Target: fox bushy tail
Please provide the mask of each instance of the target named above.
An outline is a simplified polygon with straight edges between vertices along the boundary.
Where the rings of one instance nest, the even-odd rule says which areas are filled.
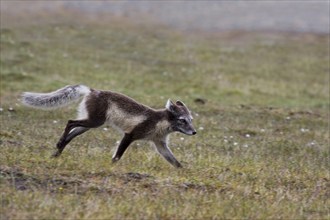
[[[52,109],[68,105],[69,104],[90,93],[90,88],[86,86],[82,85],[70,85],[53,92],[47,93],[38,93],[26,92],[22,94],[22,96],[21,100],[24,105],[31,107],[43,109]]]

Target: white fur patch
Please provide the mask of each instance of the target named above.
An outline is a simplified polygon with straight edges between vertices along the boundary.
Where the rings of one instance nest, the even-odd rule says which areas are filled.
[[[166,120],[161,120],[163,121],[159,121],[156,125],[156,130],[162,131],[168,129],[170,127],[170,123]]]
[[[156,132],[152,133],[153,135],[154,136],[149,138],[151,139],[156,138],[158,139],[159,137],[163,137],[169,133],[170,133],[169,129],[170,127],[170,123],[166,120],[161,120],[163,121],[159,121],[156,125],[155,131]]]
[[[91,92],[90,88],[84,85],[79,85],[79,91],[80,93],[85,95],[90,93]]]
[[[192,115],[187,115],[189,116],[180,116],[179,119],[190,119],[187,121],[193,120],[193,119]]]
[[[88,113],[86,107],[86,96],[79,105],[78,108],[78,113],[77,120],[87,119],[88,117]]]
[[[108,123],[114,127],[126,133],[130,133],[137,125],[143,122],[146,118],[146,116],[142,115],[132,115],[122,110],[117,106],[115,104],[111,104],[111,106],[108,111],[107,113],[107,117]]]
[[[168,100],[165,107],[167,110],[170,110],[170,108],[173,104],[169,98]]]

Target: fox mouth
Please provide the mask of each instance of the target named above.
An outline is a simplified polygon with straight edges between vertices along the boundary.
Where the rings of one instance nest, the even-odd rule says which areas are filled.
[[[196,135],[197,133],[195,130],[187,132],[188,131],[184,131],[180,130],[179,132],[180,132],[184,134],[192,136],[192,135]]]

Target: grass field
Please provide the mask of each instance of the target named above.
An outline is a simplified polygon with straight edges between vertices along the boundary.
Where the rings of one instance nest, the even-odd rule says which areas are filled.
[[[250,33],[239,32],[208,35],[188,33],[179,33],[163,27],[138,27],[119,23],[98,25],[87,23],[52,22],[46,24],[1,27],[1,112],[0,148],[1,219],[221,219],[225,218],[248,219],[330,219],[329,133],[329,47],[328,36],[317,36],[304,34]],[[145,104],[161,109],[168,98],[182,100],[189,106],[193,113],[198,134],[192,137],[176,134],[171,135],[171,149],[183,165],[184,169],[175,169],[160,157],[148,143],[136,142],[128,150],[119,163],[111,165],[111,156],[121,137],[115,130],[107,126],[90,131],[72,142],[58,159],[50,159],[51,155],[68,119],[75,119],[75,105],[54,111],[44,111],[29,109],[21,105],[17,99],[22,91],[49,92],[69,84],[79,83],[95,88],[122,92]]]

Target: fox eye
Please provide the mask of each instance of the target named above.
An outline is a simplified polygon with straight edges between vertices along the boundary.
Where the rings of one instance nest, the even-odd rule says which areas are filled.
[[[184,119],[179,119],[179,122],[183,124],[186,124],[188,122]]]

